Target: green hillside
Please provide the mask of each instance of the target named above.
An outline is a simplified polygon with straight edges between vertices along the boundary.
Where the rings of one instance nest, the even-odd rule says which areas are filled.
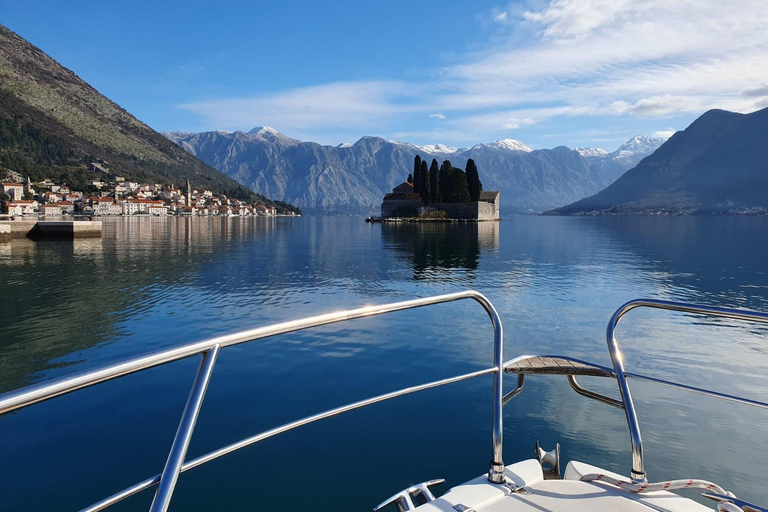
[[[258,204],[274,205],[281,211],[297,210],[286,203],[270,201],[202,162],[137,119],[37,48],[0,24],[0,171],[9,169],[36,180],[46,178],[57,179],[79,189],[88,180],[100,177],[87,166],[92,162],[102,163],[113,173],[132,181],[182,185],[188,178],[193,188],[208,189],[216,193]]]

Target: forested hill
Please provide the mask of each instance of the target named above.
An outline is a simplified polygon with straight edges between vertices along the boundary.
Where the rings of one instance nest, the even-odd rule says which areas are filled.
[[[130,180],[141,182],[182,185],[188,178],[192,186],[258,204],[274,205],[281,211],[293,210],[291,206],[284,203],[277,204],[257,194],[194,157],[137,119],[37,48],[4,26],[0,25],[0,171],[13,170],[36,181],[47,177],[59,180],[81,190],[85,182],[98,176],[87,168],[90,162],[101,162],[113,172]]]

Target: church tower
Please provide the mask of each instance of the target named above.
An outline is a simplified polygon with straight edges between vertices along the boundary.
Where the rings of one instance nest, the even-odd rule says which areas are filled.
[[[191,201],[191,189],[190,184],[188,179],[187,178],[186,187],[186,204],[187,208],[192,206]]]

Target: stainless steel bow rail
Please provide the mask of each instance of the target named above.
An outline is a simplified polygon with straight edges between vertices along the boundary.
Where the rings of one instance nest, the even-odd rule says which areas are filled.
[[[644,461],[641,434],[636,412],[627,379],[629,377],[739,403],[762,408],[768,408],[768,403],[652,377],[626,371],[624,361],[616,335],[617,326],[626,313],[637,308],[650,308],[748,321],[768,324],[768,314],[744,310],[695,305],[685,303],[650,299],[638,299],[626,303],[617,310],[610,319],[606,333],[606,338],[613,368],[609,368],[585,361],[564,356],[550,355],[541,356],[527,355],[520,356],[504,363],[504,372],[518,375],[518,386],[502,397],[502,404],[522,393],[525,375],[532,374],[565,375],[576,392],[589,398],[623,409],[625,413],[630,435],[632,454],[631,476],[634,483],[647,483]],[[617,400],[583,388],[576,379],[577,375],[616,378],[621,399]]]
[[[45,382],[0,395],[0,415],[61,395],[123,376],[196,355],[203,355],[201,360],[164,467],[161,473],[129,487],[86,508],[81,512],[93,512],[102,510],[146,489],[159,485],[149,512],[164,512],[168,509],[179,474],[222,456],[292,429],[349,411],[405,395],[493,373],[493,402],[492,457],[488,478],[492,482],[501,484],[505,481],[502,457],[502,421],[503,373],[500,369],[503,361],[503,330],[500,317],[491,302],[476,290],[456,293],[338,312],[285,322],[184,345],[144,355],[105,367]],[[472,299],[480,303],[490,317],[494,334],[493,367],[391,392],[322,412],[269,430],[239,441],[187,462],[186,454],[219,351],[226,347],[278,335],[330,324],[425,306],[455,301],[463,299]]]

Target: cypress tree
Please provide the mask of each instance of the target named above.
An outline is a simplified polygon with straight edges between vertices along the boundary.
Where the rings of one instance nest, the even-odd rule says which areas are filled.
[[[482,184],[479,178],[479,174],[475,163],[472,159],[468,159],[466,167],[466,179],[471,202],[475,202],[479,200],[480,194],[482,191]]]
[[[437,160],[433,159],[429,170],[430,186],[430,201],[434,203],[441,202],[442,198],[440,191],[439,172]]]
[[[419,155],[416,155],[414,159],[414,167],[412,175],[413,177],[414,192],[421,194],[423,188],[419,178],[421,159]]]
[[[446,160],[441,164],[438,174],[441,198],[441,202],[452,202],[453,193],[451,180],[449,174],[452,167],[450,161]]]
[[[452,168],[450,172],[451,182],[452,184],[453,202],[462,203],[470,202],[471,197],[467,181],[467,176],[463,170],[456,168]]]
[[[429,175],[428,167],[426,161],[422,161],[420,170],[419,174],[421,183],[422,192],[422,198],[426,204],[430,201],[430,188],[431,190]]]
[[[414,184],[414,179],[412,174],[409,174],[407,179],[407,183]]]

